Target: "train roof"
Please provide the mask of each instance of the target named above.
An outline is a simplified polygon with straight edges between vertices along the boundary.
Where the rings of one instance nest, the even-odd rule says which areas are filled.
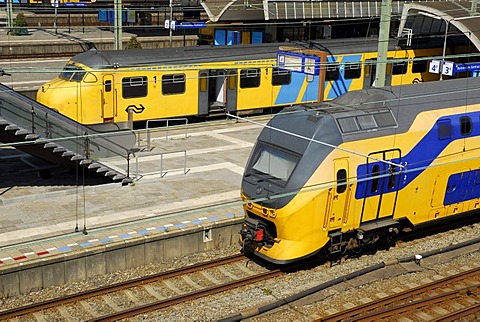
[[[466,78],[435,81],[424,83],[362,90],[349,92],[329,102],[313,105],[314,110],[318,117],[328,115],[335,119],[344,141],[356,140],[375,136],[406,132],[411,126],[417,115],[425,111],[476,104],[480,104],[480,78]],[[377,132],[383,130],[382,134]]]
[[[324,51],[332,55],[358,53],[360,47],[363,52],[376,52],[378,48],[378,38],[371,38],[353,39],[343,39],[314,41],[306,43],[298,42],[253,44],[249,45],[217,46],[200,46],[168,48],[100,51],[92,50],[79,54],[70,59],[74,62],[80,63],[93,69],[100,69],[141,66],[187,64],[191,64],[209,62],[219,62],[250,59],[274,59],[281,47],[290,47],[301,49],[311,49]],[[389,50],[395,49],[395,43],[392,39],[389,46]]]

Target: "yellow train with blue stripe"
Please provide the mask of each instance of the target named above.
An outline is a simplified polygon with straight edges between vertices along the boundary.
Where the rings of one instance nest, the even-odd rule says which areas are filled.
[[[276,264],[284,264],[315,255],[328,256],[350,250],[360,250],[364,246],[389,240],[400,232],[431,224],[455,220],[464,215],[477,215],[480,206],[480,78],[464,78],[432,82],[353,91],[328,102],[290,107],[274,116],[260,134],[246,166],[242,181],[241,193],[246,217],[241,233],[241,242],[245,250]]]
[[[348,91],[370,87],[373,83],[376,54],[378,44],[376,39],[346,39],[340,40],[325,40],[320,44],[284,44],[288,49],[321,57],[321,72],[317,75],[310,76],[300,72],[277,69],[277,53],[281,44],[265,44],[213,47],[209,46],[113,51],[88,51],[72,57],[60,75],[42,86],[37,93],[37,101],[83,124],[126,123],[129,117],[129,110],[134,122],[139,121],[190,116],[204,117],[220,113],[248,113],[254,111],[267,111],[291,105],[332,99]],[[428,73],[428,57],[442,54],[442,47],[415,49],[398,49],[393,42],[387,58],[396,60],[388,64],[387,83],[394,85],[427,81],[438,79],[438,75]]]

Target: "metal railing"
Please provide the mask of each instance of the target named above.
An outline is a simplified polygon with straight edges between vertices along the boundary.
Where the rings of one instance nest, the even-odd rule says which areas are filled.
[[[37,102],[14,91],[8,87],[0,83],[0,116],[26,130],[39,136],[34,142],[55,142],[71,151],[86,155],[88,158],[97,159],[107,157],[120,156],[126,159],[130,149],[135,145],[135,137],[132,131],[126,130],[122,130],[108,133],[96,131],[84,126]]]
[[[147,140],[147,148],[149,152],[151,149],[151,129],[150,124],[153,123],[165,122],[166,124],[165,139],[168,140],[168,134],[170,123],[170,122],[174,121],[178,122],[179,121],[184,121],[185,123],[185,140],[188,136],[188,126],[187,128],[188,123],[188,119],[186,118],[174,118],[170,119],[161,119],[147,120],[146,125],[146,130],[145,128]]]
[[[160,155],[160,177],[162,178],[169,172],[167,171],[163,172],[163,159],[164,155],[178,153],[182,153],[183,151],[184,156],[184,160],[183,165],[184,165],[183,169],[183,173],[184,175],[188,173],[189,169],[187,171],[186,164],[186,159],[187,155],[186,150],[181,150],[177,151],[174,151],[162,153]]]
[[[160,178],[163,178],[168,172],[177,171],[175,170],[177,169],[164,171],[164,156],[167,155],[178,153],[183,153],[183,173],[184,175],[188,173],[191,169],[187,169],[187,164],[186,166],[187,160],[187,154],[186,150],[179,150],[177,151],[173,151],[160,153],[160,169],[159,174],[160,172]],[[137,181],[141,179],[144,175],[140,175],[139,170],[139,157],[137,154],[135,157],[135,174],[134,179]],[[149,175],[155,174],[159,172],[155,172],[153,173],[149,173]]]

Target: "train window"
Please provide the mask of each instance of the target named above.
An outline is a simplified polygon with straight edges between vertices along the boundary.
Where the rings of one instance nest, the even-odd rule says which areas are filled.
[[[389,191],[390,190],[393,189],[395,186],[396,179],[398,174],[397,171],[397,166],[393,165],[390,165],[389,168],[389,175],[387,187]]]
[[[96,83],[98,80],[97,76],[94,76],[96,75],[90,72],[89,72],[87,73],[86,74],[83,79],[83,82],[88,83]]]
[[[461,135],[465,136],[471,134],[472,130],[472,122],[470,117],[466,116],[460,118],[460,127]]]
[[[73,74],[71,78],[72,81],[76,81],[78,82],[82,81],[83,78],[86,73],[85,71],[78,71],[74,73]]]
[[[407,66],[408,66],[406,62],[394,62],[392,66],[392,75],[396,75],[405,74],[407,73]]]
[[[207,90],[207,83],[208,77],[207,73],[203,72],[201,72],[199,76],[199,90],[202,92],[206,92]]]
[[[237,77],[236,71],[229,71],[228,74],[228,89],[232,90],[236,89],[237,83]]]
[[[475,179],[474,181],[475,185],[480,185],[480,170],[476,170],[478,171],[475,171]]]
[[[445,120],[439,120],[437,123],[438,133],[438,137],[440,140],[445,139],[450,139],[452,136],[453,130],[451,122],[451,120],[447,119],[443,119]]]
[[[337,171],[337,185],[336,192],[338,193],[342,193],[346,191],[347,185],[347,173],[345,169],[341,169]]]
[[[428,69],[428,61],[426,60],[414,60],[412,66],[412,73],[419,73],[426,72]]]
[[[361,77],[361,64],[359,63],[349,63],[345,65],[344,74],[344,78],[347,79],[356,79]]]
[[[337,64],[330,64],[332,63],[328,64],[327,65],[325,76],[325,80],[328,81],[335,81],[339,79],[339,65]]]
[[[342,132],[345,133],[353,132],[356,131],[360,130],[359,126],[354,117],[346,117],[344,118],[340,118],[338,119],[338,123]]]
[[[81,68],[72,64],[67,64],[62,71],[58,77],[64,80],[70,80],[80,82],[83,78],[86,72]]]
[[[300,158],[297,154],[276,148],[272,146],[260,143],[254,153],[252,169],[259,173],[268,175],[274,179],[278,179],[284,182],[288,181],[288,180]]]
[[[393,115],[390,111],[386,112],[381,112],[373,114],[375,121],[380,128],[388,127],[392,127],[397,125],[396,121]]]
[[[166,95],[169,94],[180,94],[185,92],[186,83],[185,78],[185,74],[171,74],[169,75],[163,75],[162,78],[162,94]]]
[[[277,68],[273,68],[272,71],[272,85],[275,86],[283,85],[287,85],[291,83],[291,72],[286,70],[282,70]]]
[[[368,114],[366,115],[357,116],[357,120],[362,130],[367,130],[375,128],[377,128],[377,125],[372,114]]]
[[[111,92],[112,88],[112,80],[106,80],[104,84],[104,86],[105,92]]]
[[[259,87],[260,85],[260,71],[259,67],[254,69],[242,69],[240,72],[240,88],[252,88]]]
[[[122,79],[122,98],[129,98],[146,97],[148,92],[148,82],[146,76],[139,76],[135,77],[127,77]]]
[[[371,181],[370,193],[374,193],[378,191],[379,183],[380,179],[378,177],[380,174],[380,166],[378,165],[374,165],[372,168],[372,175],[373,179]]]

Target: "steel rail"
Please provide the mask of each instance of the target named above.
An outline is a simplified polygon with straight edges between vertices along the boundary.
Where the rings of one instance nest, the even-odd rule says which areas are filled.
[[[34,303],[29,305],[3,311],[0,311],[0,320],[7,319],[56,307],[94,297],[114,292],[120,291],[137,286],[154,282],[161,280],[195,272],[214,267],[239,261],[245,258],[243,254],[238,254],[226,257],[203,263],[196,264],[180,268],[154,274],[114,284],[83,292],[64,296],[38,303]]]
[[[286,274],[280,270],[273,270],[237,280],[220,285],[207,288],[171,298],[157,301],[140,306],[128,309],[88,320],[86,322],[100,322],[115,321],[135,316],[136,315],[153,311],[165,308],[192,300],[211,295],[221,292],[231,290],[243,286],[248,285]]]
[[[413,288],[401,293],[393,295],[374,301],[343,311],[316,320],[317,322],[336,321],[346,319],[364,314],[369,314],[369,312],[379,311],[379,308],[393,305],[396,302],[404,300],[410,297],[418,295],[423,293],[427,290],[438,288],[445,284],[454,283],[469,278],[477,276],[480,274],[480,267],[463,272],[454,276],[446,278]]]

